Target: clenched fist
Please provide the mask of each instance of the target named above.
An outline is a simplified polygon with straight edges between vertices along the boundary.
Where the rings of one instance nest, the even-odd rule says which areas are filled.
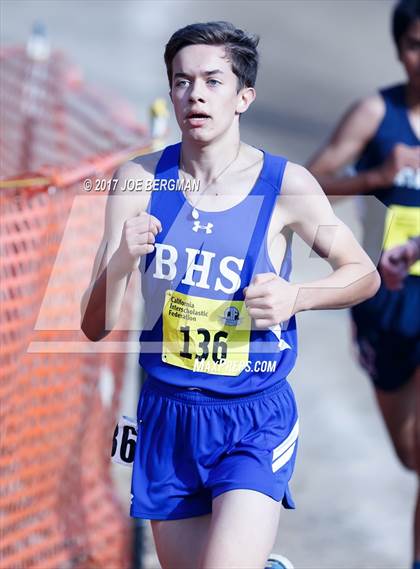
[[[123,226],[120,243],[115,255],[119,269],[123,273],[129,273],[138,268],[138,262],[140,257],[154,251],[155,236],[162,230],[161,222],[155,217],[145,212],[141,212],[140,214],[126,221]]]
[[[381,258],[379,269],[385,285],[388,289],[393,291],[403,289],[403,280],[407,277],[410,266],[415,263],[419,255],[419,251],[414,241],[408,240],[405,244],[393,247],[384,252]]]
[[[290,283],[273,273],[263,273],[255,276],[250,285],[244,289],[245,304],[251,317],[253,318],[256,328],[262,329],[271,327],[289,319],[298,311],[296,303],[298,291],[297,286]]]

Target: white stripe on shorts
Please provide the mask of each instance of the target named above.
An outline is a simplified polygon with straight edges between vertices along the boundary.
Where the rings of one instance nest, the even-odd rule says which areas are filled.
[[[273,472],[275,472],[278,470],[285,464],[289,461],[293,454],[296,445],[295,441],[292,446],[281,456],[276,460],[273,462],[272,467]]]
[[[298,420],[297,420],[292,430],[286,439],[278,446],[273,450],[273,462],[283,454],[296,440],[298,436],[299,430],[299,424]]]

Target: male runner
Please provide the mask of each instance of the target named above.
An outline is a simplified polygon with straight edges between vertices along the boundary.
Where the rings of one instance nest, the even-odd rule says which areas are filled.
[[[117,321],[128,280],[140,263],[146,317],[141,339],[140,362],[148,374],[138,405],[139,438],[133,470],[131,515],[151,520],[157,552],[163,568],[238,569],[263,568],[276,536],[281,504],[288,508],[295,507],[288,486],[296,457],[298,422],[294,396],[286,379],[296,360],[295,314],[304,310],[348,307],[373,295],[380,285],[377,271],[348,228],[334,214],[317,181],[302,167],[241,142],[239,118],[254,101],[258,58],[256,38],[224,21],[190,25],[173,34],[164,50],[172,101],[183,142],[124,164],[117,173],[119,192],[108,199],[104,236],[95,261],[91,284],[82,301],[82,329],[93,342],[102,339]],[[330,263],[333,272],[327,277],[311,283],[290,284],[290,238],[293,230]],[[141,185],[154,180],[161,191],[124,193],[125,182],[133,178]],[[165,191],[175,179],[187,184],[193,179],[200,182],[199,192]]]
[[[379,231],[379,250],[383,244],[387,251],[420,234],[420,0],[402,0],[395,8],[393,15],[393,33],[398,55],[407,75],[407,82],[384,89],[356,103],[344,116],[329,141],[310,162],[309,168],[329,195],[363,195],[372,194],[388,208],[386,216],[368,215],[374,203],[368,200],[363,220],[366,243],[375,243],[374,235]],[[420,472],[420,415],[416,413],[415,402],[420,396],[420,262],[416,262],[410,268],[401,289],[390,291],[384,282],[376,296],[352,309],[352,314],[362,365],[373,380],[377,401],[398,457],[407,468]],[[418,495],[415,519],[414,567],[420,569],[420,496]],[[356,162],[356,175],[337,177],[336,173],[345,166]],[[397,249],[385,254],[382,264],[388,279],[390,258],[400,255]]]

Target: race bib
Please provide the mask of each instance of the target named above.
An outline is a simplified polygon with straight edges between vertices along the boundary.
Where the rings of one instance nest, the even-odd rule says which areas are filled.
[[[163,315],[163,340],[162,359],[165,363],[189,370],[219,375],[238,376],[248,363],[251,321],[243,301],[223,301],[186,295],[177,291],[167,290]]]
[[[390,205],[388,209],[385,224],[384,242],[383,247],[386,250],[396,246],[404,244],[410,238],[420,235],[420,208],[411,206]],[[420,276],[420,261],[416,261],[409,270],[409,274]]]
[[[137,422],[136,420],[126,416],[122,416],[115,428],[112,445],[111,459],[114,463],[121,464],[125,466],[132,466],[134,459],[136,445],[138,432],[137,429]]]

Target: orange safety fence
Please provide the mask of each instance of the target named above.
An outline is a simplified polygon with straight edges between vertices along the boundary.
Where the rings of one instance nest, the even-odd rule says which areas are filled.
[[[50,569],[117,569],[130,567],[131,541],[129,518],[116,497],[110,473],[110,451],[113,431],[117,417],[126,358],[125,349],[114,348],[127,340],[133,297],[128,296],[118,328],[98,345],[88,341],[80,330],[80,298],[90,279],[93,259],[104,222],[104,197],[83,192],[82,180],[108,177],[119,164],[133,156],[149,150],[151,142],[147,129],[138,125],[130,108],[113,96],[100,94],[85,84],[76,68],[61,53],[52,53],[46,61],[33,61],[22,48],[3,48],[0,52],[1,78],[0,96],[1,114],[0,150],[1,154],[1,216],[0,237],[1,304],[0,459],[1,481],[0,508],[0,565],[2,569],[29,568]],[[112,378],[113,391],[107,393],[101,387],[105,375]]]

